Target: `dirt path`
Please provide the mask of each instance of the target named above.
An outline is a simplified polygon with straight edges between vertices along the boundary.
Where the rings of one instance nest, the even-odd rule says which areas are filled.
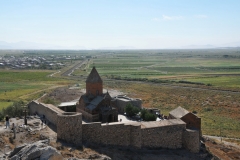
[[[214,159],[234,160],[240,159],[240,151],[239,146],[235,146],[235,144],[227,142],[223,140],[222,142],[218,140],[221,140],[221,137],[211,136],[206,136],[205,134],[205,145],[208,151],[213,155],[214,155]]]
[[[36,94],[41,92],[44,91],[45,91],[57,88],[66,86],[64,85],[55,85],[57,86],[53,86],[40,90],[27,94],[24,95],[19,97],[19,98],[23,99],[30,95]]]
[[[225,139],[230,139],[239,140],[240,142],[240,139],[230,138],[221,137],[215,136],[204,135],[203,137],[213,139],[223,143],[223,144],[235,147],[239,149],[240,151],[240,145],[238,145],[238,144],[226,141]]]
[[[75,65],[74,66],[63,73],[62,72],[61,76],[71,76],[71,75],[74,71],[75,69],[80,67],[88,61],[89,60],[84,60]]]
[[[52,77],[56,74],[61,72],[62,71],[59,71],[55,72],[48,76],[51,77]]]

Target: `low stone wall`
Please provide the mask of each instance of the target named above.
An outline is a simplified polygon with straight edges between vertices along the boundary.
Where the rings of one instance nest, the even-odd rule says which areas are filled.
[[[71,112],[64,112],[66,113],[61,113],[57,115],[57,138],[65,141],[69,143],[72,143],[76,145],[77,146],[81,146],[82,144],[82,117],[81,113]]]
[[[60,109],[50,104],[39,103],[35,101],[33,101],[28,104],[28,105],[30,112],[30,114],[34,114],[36,113],[41,116],[44,115],[45,115],[45,118],[51,123],[55,125],[57,124],[57,116],[60,112],[61,113],[65,112]]]
[[[200,145],[199,132],[198,130],[194,130],[186,129],[188,130],[184,130],[183,135],[183,146],[190,151],[194,153],[198,153],[200,149]]]

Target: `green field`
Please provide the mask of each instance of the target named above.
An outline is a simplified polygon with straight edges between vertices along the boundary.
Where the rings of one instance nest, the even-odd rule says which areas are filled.
[[[214,87],[219,87],[236,89],[240,89],[240,83],[238,80],[240,76],[240,56],[238,50],[197,50],[193,51],[189,50],[154,50],[136,51],[120,51],[109,53],[105,56],[102,56],[92,59],[89,66],[85,70],[82,68],[75,70],[74,75],[78,76],[81,75],[87,75],[92,67],[95,66],[101,75],[109,78],[126,79],[132,79],[141,78],[150,80],[152,79],[169,80],[174,82],[185,81],[194,82],[212,85]]]
[[[49,77],[49,75],[53,72],[51,71],[33,71],[29,70],[17,71],[12,71],[0,70],[0,106],[1,109],[6,107],[12,104],[14,101],[21,100],[25,101],[26,103],[31,100],[36,98],[40,95],[52,88],[69,84],[71,80],[66,80],[53,77]]]

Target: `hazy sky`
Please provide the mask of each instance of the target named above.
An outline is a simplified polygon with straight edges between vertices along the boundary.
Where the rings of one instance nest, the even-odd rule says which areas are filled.
[[[56,45],[66,47],[80,48],[81,47],[92,48],[115,47],[124,46],[138,48],[178,48],[190,45],[206,45],[223,46],[238,43],[240,47],[240,0],[158,0],[87,0],[83,1],[79,0],[0,0],[0,41],[4,41],[10,43],[22,41]]]

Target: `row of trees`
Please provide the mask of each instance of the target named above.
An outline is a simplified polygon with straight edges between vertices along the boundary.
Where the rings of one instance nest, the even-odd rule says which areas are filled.
[[[140,116],[143,121],[156,121],[157,117],[157,116],[151,113],[145,109],[141,109],[141,110],[138,108],[129,103],[125,108],[125,113],[126,111],[127,116],[132,117],[133,117],[139,114],[140,111]]]
[[[173,80],[157,79],[140,78],[128,77],[123,77],[116,75],[107,75],[106,77],[108,78],[120,80],[133,81],[142,81],[146,82],[161,83],[181,83],[188,84],[203,85],[211,86],[213,85],[209,83],[207,84],[200,82],[185,81],[181,80],[179,81]]]

